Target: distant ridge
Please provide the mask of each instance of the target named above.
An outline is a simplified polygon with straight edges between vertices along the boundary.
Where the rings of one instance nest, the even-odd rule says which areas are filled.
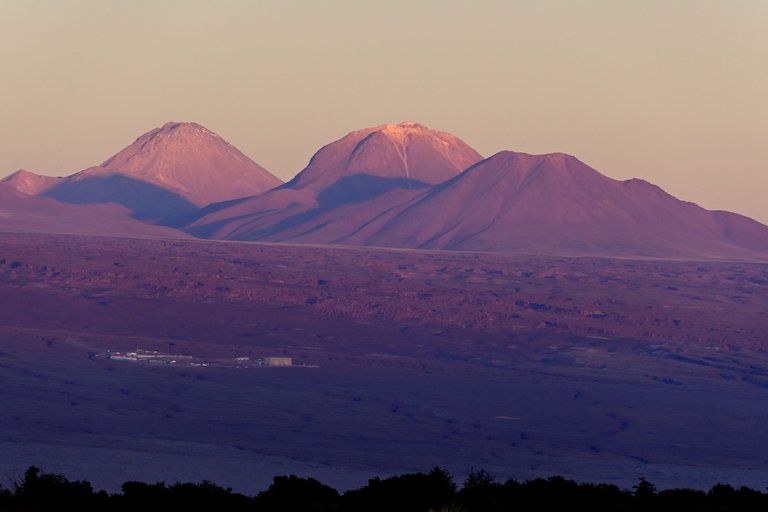
[[[176,227],[194,236],[210,239],[392,247],[414,249],[512,252],[532,254],[585,255],[633,257],[751,259],[768,260],[768,226],[738,214],[708,210],[673,197],[655,185],[639,179],[620,181],[609,178],[572,156],[560,153],[537,155],[504,150],[486,159],[456,136],[412,122],[388,124],[353,131],[317,151],[303,170],[285,184],[214,133],[195,123],[170,122],[139,137],[136,141],[100,165],[63,178],[44,177],[22,169],[0,181],[7,203],[2,229],[23,229],[24,222],[38,230],[42,219],[50,219],[51,229],[66,233],[66,218],[87,218],[85,210],[61,210],[54,222],[55,203],[30,200],[46,198],[87,207],[107,203],[122,206],[104,215],[104,223],[124,215],[152,223]],[[35,208],[44,212],[30,224]]]

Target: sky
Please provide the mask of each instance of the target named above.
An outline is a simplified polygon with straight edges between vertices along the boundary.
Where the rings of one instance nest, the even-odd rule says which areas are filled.
[[[0,178],[20,168],[48,175],[65,175],[99,164],[149,130],[170,121],[195,121],[214,131],[283,180],[302,170],[316,149],[354,130],[390,122],[413,121],[457,135],[486,157],[505,149],[531,153],[566,152],[615,179],[644,178],[678,197],[709,208],[734,211],[768,223],[768,0],[591,0],[473,1],[391,0],[387,2],[346,1],[234,0],[214,2],[191,0],[0,0]]]

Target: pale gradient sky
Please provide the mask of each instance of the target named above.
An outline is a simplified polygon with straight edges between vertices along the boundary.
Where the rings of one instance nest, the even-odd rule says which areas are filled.
[[[0,177],[22,168],[49,175],[64,175],[98,164],[149,130],[170,120],[198,122],[219,134],[283,180],[294,176],[321,146],[359,128],[409,119],[457,135],[486,156],[503,149],[538,153],[561,151],[574,155],[609,176],[620,179],[639,177],[656,183],[674,195],[709,208],[735,211],[768,222],[768,0],[683,0],[393,1],[377,2],[335,0],[314,1],[76,0],[0,0]]]

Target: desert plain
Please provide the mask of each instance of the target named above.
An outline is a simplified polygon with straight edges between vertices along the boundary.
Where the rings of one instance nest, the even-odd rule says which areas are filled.
[[[0,447],[0,476],[9,482],[31,464],[93,483],[96,488],[117,489],[123,481],[213,481],[250,494],[265,489],[275,474],[312,476],[340,489],[362,485],[371,477],[445,467],[460,479],[472,469],[486,469],[501,479],[561,475],[581,481],[603,481],[630,488],[642,475],[661,487],[707,487],[719,481],[762,488],[768,483],[768,354],[768,265],[765,261],[677,260],[524,255],[183,240],[162,240],[35,234],[0,234]],[[198,361],[234,361],[238,358],[292,357],[293,367],[190,366],[182,363],[153,365],[109,359],[112,353],[138,350],[192,356]]]

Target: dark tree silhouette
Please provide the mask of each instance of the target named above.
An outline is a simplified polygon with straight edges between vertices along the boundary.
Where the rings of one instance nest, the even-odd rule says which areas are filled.
[[[61,475],[42,472],[33,465],[10,490],[0,487],[0,512],[46,512],[50,511],[105,512],[341,512],[506,512],[518,510],[529,512],[657,512],[667,510],[682,510],[694,512],[755,512],[768,510],[768,494],[745,487],[736,488],[722,484],[715,485],[707,492],[691,489],[670,489],[659,491],[643,477],[630,491],[608,484],[579,483],[557,476],[520,483],[512,479],[500,485],[489,472],[482,470],[472,471],[458,493],[452,475],[437,466],[427,473],[404,474],[383,479],[373,478],[364,487],[348,491],[342,496],[334,489],[311,478],[293,476],[276,476],[269,488],[253,499],[207,481],[197,484],[179,482],[169,486],[164,483],[124,482],[121,493],[110,495],[103,491],[95,492],[87,481],[70,481]]]
[[[446,470],[435,466],[429,473],[416,473],[399,475],[382,480],[378,478],[371,479],[365,487],[345,493],[341,501],[341,510],[350,512],[364,510],[371,512],[387,512],[395,510],[402,512],[423,512],[429,510],[436,510],[452,502],[455,493],[456,487],[452,477]]]
[[[91,484],[85,481],[79,481],[71,482],[62,475],[49,473],[42,473],[39,468],[32,466],[27,469],[22,481],[15,483],[13,493],[16,510],[43,512],[48,511],[68,510],[91,511],[102,510],[106,503],[107,497],[106,493],[94,493]]]
[[[0,512],[10,511],[12,509],[12,505],[14,501],[13,493],[9,490],[4,488],[0,485]]]
[[[234,493],[228,488],[224,488],[205,480],[201,484],[185,483],[178,483],[168,486],[162,482],[152,484],[130,481],[122,484],[122,495],[113,496],[113,501],[119,511],[142,511],[161,510],[169,512],[216,512],[223,510],[235,512],[253,510],[254,506],[253,499]]]
[[[691,489],[671,489],[661,491],[657,493],[657,499],[659,503],[663,503],[663,509],[668,510],[684,510],[692,512],[702,511],[703,512],[710,510],[707,503],[707,494],[703,491]]]
[[[497,485],[495,482],[495,476],[483,469],[475,470],[473,469],[469,474],[465,480],[463,486],[464,489],[486,489]]]
[[[483,469],[476,470],[473,468],[465,479],[462,489],[458,494],[458,501],[467,512],[498,510],[502,505],[503,497],[502,486],[495,481],[495,476]]]
[[[651,498],[656,495],[656,487],[651,483],[643,477],[641,477],[638,483],[634,486],[633,486],[635,498],[642,500],[647,500]]]
[[[277,476],[273,478],[273,482],[267,490],[260,493],[255,500],[258,512],[291,512],[295,511],[322,512],[336,510],[339,499],[339,493],[334,489],[312,478],[301,478],[294,475],[288,476]]]

